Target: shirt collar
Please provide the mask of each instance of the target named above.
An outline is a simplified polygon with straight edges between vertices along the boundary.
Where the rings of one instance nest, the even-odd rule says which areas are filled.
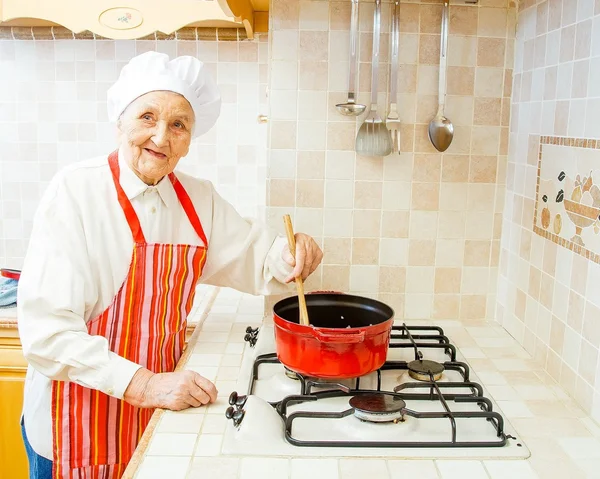
[[[144,194],[147,190],[155,189],[158,193],[165,206],[169,208],[177,205],[178,201],[176,194],[169,178],[165,176],[157,185],[153,186],[148,185],[140,179],[123,159],[123,155],[119,149],[118,159],[120,170],[120,176],[119,181],[128,199],[132,200],[137,197]]]

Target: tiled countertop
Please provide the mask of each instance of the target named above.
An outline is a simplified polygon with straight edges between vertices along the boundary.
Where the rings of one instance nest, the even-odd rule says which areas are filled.
[[[548,374],[496,323],[489,322],[463,323],[455,321],[436,321],[458,347],[494,399],[530,449],[531,457],[527,460],[387,460],[383,459],[236,457],[219,455],[227,421],[224,415],[229,394],[235,389],[244,347],[243,333],[248,325],[258,326],[262,320],[262,298],[251,297],[222,289],[214,301],[208,301],[206,308],[197,311],[200,321],[178,368],[193,370],[214,381],[219,391],[218,401],[210,406],[178,412],[159,411],[155,413],[138,449],[123,477],[127,479],[194,479],[199,478],[236,479],[349,479],[371,477],[378,479],[404,479],[412,476],[421,479],[495,479],[509,477],[513,479],[600,478],[600,426],[587,416]]]

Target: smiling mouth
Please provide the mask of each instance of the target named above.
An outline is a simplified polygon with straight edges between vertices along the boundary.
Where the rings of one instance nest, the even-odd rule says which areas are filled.
[[[146,148],[143,149],[150,154],[152,156],[159,159],[163,159],[166,158],[166,155],[156,151]]]

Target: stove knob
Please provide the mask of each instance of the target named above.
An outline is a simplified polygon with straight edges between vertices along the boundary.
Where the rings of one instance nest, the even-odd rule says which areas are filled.
[[[239,426],[245,414],[245,411],[241,409],[235,409],[231,406],[225,411],[226,418],[232,420],[235,426]]]
[[[253,332],[253,328],[250,326],[249,325],[246,329],[246,333],[251,333]]]
[[[230,394],[229,400],[229,404],[232,406],[236,406],[238,409],[243,407],[248,397],[244,395],[240,396],[235,391]]]

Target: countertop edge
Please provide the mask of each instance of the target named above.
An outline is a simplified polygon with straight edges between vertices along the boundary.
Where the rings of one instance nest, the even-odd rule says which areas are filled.
[[[156,428],[161,418],[165,411],[165,409],[156,408],[141,438],[139,443],[124,472],[121,479],[133,479],[145,455],[148,446]],[[218,294],[219,288],[215,288],[210,294],[211,296],[206,307],[199,318],[193,333],[189,340],[181,358],[174,371],[179,371],[184,369],[193,351],[199,335],[202,329],[202,325],[206,318],[210,312],[212,304]]]

